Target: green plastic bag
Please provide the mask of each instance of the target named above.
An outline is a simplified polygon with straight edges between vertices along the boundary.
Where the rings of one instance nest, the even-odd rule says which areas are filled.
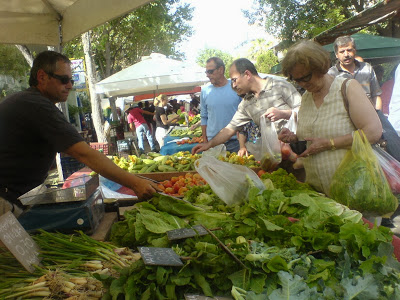
[[[353,143],[351,149],[349,149],[337,169],[332,179],[330,187],[330,196],[338,202],[347,206],[351,209],[357,210],[367,217],[372,217],[383,216],[387,214],[392,213],[397,209],[398,204],[398,200],[392,193],[386,178],[373,151],[371,146],[362,130],[354,132]]]

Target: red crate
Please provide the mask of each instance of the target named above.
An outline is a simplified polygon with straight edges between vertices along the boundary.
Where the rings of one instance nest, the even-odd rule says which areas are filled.
[[[96,150],[103,150],[103,154],[106,155],[110,154],[109,153],[109,147],[108,143],[90,143],[90,147]]]

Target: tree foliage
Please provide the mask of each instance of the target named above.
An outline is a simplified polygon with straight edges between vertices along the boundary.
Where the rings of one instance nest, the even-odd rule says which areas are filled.
[[[364,10],[365,9],[372,6],[382,0],[254,0],[254,9],[245,11],[245,16],[249,19],[249,23],[254,24],[254,23],[263,24],[269,33],[291,44],[297,40],[311,38],[333,26]]]
[[[0,44],[0,74],[4,75],[8,75],[12,76],[16,78],[26,76],[29,72],[29,67],[26,61],[20,51],[16,47],[12,45],[8,45]]]
[[[258,55],[256,61],[255,66],[258,72],[266,73],[270,73],[271,68],[275,65],[278,64],[278,59],[273,50],[268,50]]]
[[[176,45],[185,40],[192,35],[192,28],[188,23],[192,18],[192,14],[193,8],[188,4],[179,4],[179,0],[157,0],[137,9],[131,13],[113,20],[96,28],[92,32],[91,44],[94,54],[94,60],[97,67],[97,71],[101,79],[109,76],[139,61],[142,56],[150,55],[153,52],[157,52],[173,58],[181,58],[185,55],[178,50]],[[70,57],[83,57],[83,52],[82,46],[80,40],[76,39],[65,47],[64,52]]]
[[[200,50],[197,58],[196,59],[197,64],[203,67],[206,67],[206,62],[209,58],[213,57],[217,57],[221,58],[225,65],[225,76],[229,78],[229,68],[232,63],[234,59],[233,56],[228,53],[222,51],[217,49],[210,48],[206,48],[201,50]]]

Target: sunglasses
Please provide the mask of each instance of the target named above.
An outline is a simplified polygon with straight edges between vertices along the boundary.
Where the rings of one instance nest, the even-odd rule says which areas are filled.
[[[215,68],[215,69],[206,70],[205,73],[209,74],[213,74],[214,71],[218,69],[219,68]]]
[[[73,84],[74,86],[74,80],[66,75],[59,75],[52,73],[46,73],[50,76],[58,80],[63,84],[64,84],[64,85],[69,83],[70,81],[72,86]]]
[[[294,79],[296,78],[292,78],[292,76],[290,76],[290,80],[294,81],[298,83],[303,82],[309,82],[311,80],[313,73],[312,75],[312,71],[311,73],[300,78]]]

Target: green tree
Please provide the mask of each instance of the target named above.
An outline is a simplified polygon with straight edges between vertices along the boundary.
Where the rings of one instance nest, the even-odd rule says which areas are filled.
[[[206,67],[206,62],[209,58],[213,57],[217,57],[221,58],[225,65],[225,75],[228,79],[229,75],[229,68],[232,63],[234,59],[233,56],[228,53],[222,51],[217,49],[207,48],[204,49],[199,51],[198,57],[196,59],[197,64],[203,67]]]
[[[270,73],[271,68],[275,65],[278,64],[278,59],[276,55],[274,54],[273,50],[268,50],[258,55],[256,61],[255,66],[258,72],[265,73]]]
[[[29,66],[21,53],[14,45],[8,45],[0,44],[0,74],[5,75],[9,75],[15,78],[25,77],[29,72]]]
[[[193,8],[188,4],[180,4],[178,0],[159,0],[150,3],[136,10],[129,14],[111,21],[94,29],[91,36],[91,45],[94,57],[94,61],[97,67],[97,71],[101,79],[105,78],[139,61],[142,56],[150,55],[153,52],[158,52],[170,57],[177,58],[183,58],[184,54],[177,49],[176,45],[185,40],[192,35],[192,28],[188,23],[192,18]],[[64,52],[71,57],[83,57],[83,48],[80,40],[76,39],[65,47]]]
[[[20,90],[25,88],[28,84],[29,65],[28,64],[19,50],[15,46],[11,45],[4,45],[0,44],[0,74],[3,75],[12,77],[15,81],[19,82],[15,84],[9,84],[4,81],[0,80],[0,101],[5,97],[10,94],[14,93]]]
[[[289,45],[294,42],[301,39],[311,38],[331,27],[341,22],[371,6],[376,4],[382,0],[282,0],[254,0],[254,9],[243,12],[248,19],[250,24],[258,23],[263,24],[268,32],[284,41]],[[387,22],[370,29],[371,31],[381,33],[386,32],[386,36],[395,36],[394,33],[388,34]]]

